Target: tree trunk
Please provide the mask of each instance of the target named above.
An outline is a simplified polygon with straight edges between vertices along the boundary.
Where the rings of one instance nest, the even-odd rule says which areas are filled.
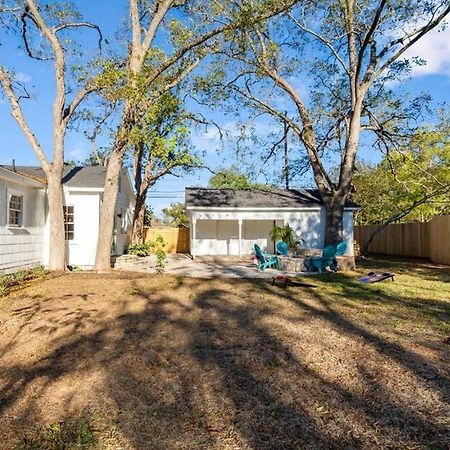
[[[112,246],[116,204],[118,192],[118,180],[122,164],[122,158],[120,153],[112,151],[108,164],[100,215],[99,231],[96,257],[94,269],[98,271],[109,271],[111,268],[111,246]]]
[[[145,207],[146,201],[147,191],[137,194],[136,199],[136,204],[133,217],[133,221],[132,236],[131,240],[132,244],[142,244],[144,241],[144,229]]]
[[[64,225],[63,202],[63,191],[61,183],[61,178],[62,174],[57,171],[47,174],[48,184],[47,190],[49,211],[50,231],[50,240],[49,244],[50,248],[49,263],[49,270],[65,270],[65,249],[65,236]]]
[[[330,201],[325,201],[326,222],[325,235],[325,246],[330,245],[336,245],[343,240],[343,222],[344,206],[345,202],[335,198]]]

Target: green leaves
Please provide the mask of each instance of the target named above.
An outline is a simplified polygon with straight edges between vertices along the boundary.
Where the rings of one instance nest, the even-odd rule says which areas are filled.
[[[234,168],[230,168],[228,169],[223,169],[219,171],[209,179],[209,186],[213,188],[242,189],[251,189],[255,188],[268,187],[260,184],[252,183],[247,175],[239,172]]]
[[[179,227],[183,226],[187,227],[189,224],[189,220],[186,214],[185,207],[185,203],[171,203],[169,207],[162,209],[164,223],[177,226]]]
[[[450,186],[450,139],[449,129],[438,129],[432,130],[421,130],[413,135],[404,146],[397,149],[391,149],[387,156],[377,166],[360,165],[354,177],[355,192],[351,198],[363,207],[357,218],[358,223],[363,224],[383,223],[391,217],[409,208],[424,198],[430,196],[426,202],[419,204],[408,214],[403,217],[402,221],[422,221],[430,220],[434,215],[450,213],[450,201],[444,187]]]

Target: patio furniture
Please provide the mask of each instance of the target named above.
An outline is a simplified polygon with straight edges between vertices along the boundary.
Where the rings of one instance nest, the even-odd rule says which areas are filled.
[[[276,244],[276,249],[279,254],[283,256],[287,256],[289,252],[289,248],[288,244],[282,241],[281,241]]]
[[[343,256],[345,253],[347,249],[347,243],[346,243],[342,241],[338,245],[337,243],[336,250],[336,256]]]
[[[264,253],[261,249],[258,244],[255,243],[254,246],[255,254],[257,258],[258,262],[258,269],[262,271],[263,271],[267,268],[273,268],[277,269],[278,267],[278,259],[276,255]]]
[[[335,245],[329,245],[322,250],[322,257],[312,257],[309,259],[310,269],[317,269],[320,274],[327,267],[331,267],[335,260],[337,250]]]

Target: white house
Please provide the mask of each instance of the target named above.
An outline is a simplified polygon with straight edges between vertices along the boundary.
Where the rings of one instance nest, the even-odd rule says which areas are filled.
[[[270,190],[250,189],[236,190],[230,189],[186,188],[185,193],[186,209],[190,222],[190,243],[191,253],[194,258],[198,255],[234,255],[239,256],[252,254],[255,242],[259,244],[263,251],[274,252],[274,245],[269,236],[274,225],[289,224],[304,241],[304,248],[323,248],[325,231],[325,208],[317,190],[304,189],[298,190],[286,190],[278,189]],[[360,208],[355,203],[347,202],[344,212],[344,239],[347,243],[347,255],[353,256],[353,212]]]
[[[40,167],[8,166],[0,166],[0,271],[9,272],[39,264],[47,265],[49,256],[49,221],[45,174]],[[67,166],[64,171],[63,180],[66,246],[67,246],[67,264],[88,268],[94,266],[99,227],[99,218],[106,172],[106,168],[99,166],[73,167]],[[116,207],[113,252],[118,255],[124,252],[131,226],[135,197],[127,171],[123,171],[120,177],[118,198]]]

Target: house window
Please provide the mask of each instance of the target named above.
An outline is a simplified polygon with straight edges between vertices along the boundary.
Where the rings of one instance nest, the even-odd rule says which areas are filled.
[[[64,220],[65,236],[65,240],[73,240],[74,238],[74,207],[72,206],[64,206]]]
[[[23,197],[16,195],[11,195],[9,202],[9,214],[8,225],[12,227],[21,227],[23,224]]]

